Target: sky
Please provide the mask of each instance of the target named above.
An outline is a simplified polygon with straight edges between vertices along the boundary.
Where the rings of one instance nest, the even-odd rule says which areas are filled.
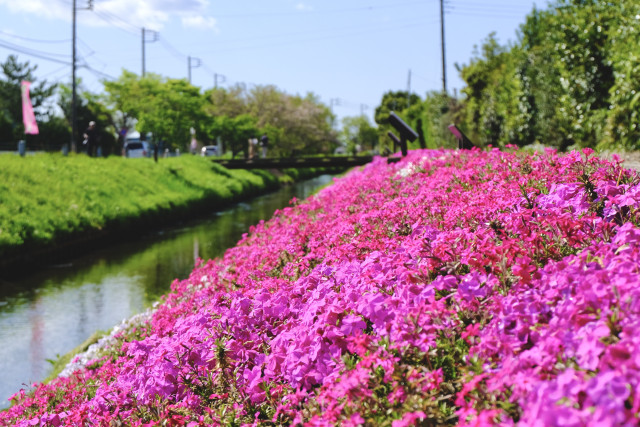
[[[443,85],[441,43],[440,0],[236,0],[76,0],[77,75],[85,90],[95,93],[103,92],[102,79],[117,79],[125,69],[142,75],[144,46],[144,70],[170,78],[191,78],[191,82],[205,90],[214,86],[225,87],[239,83],[247,85],[273,85],[291,95],[313,93],[337,115],[338,119],[365,114],[371,118],[384,93],[391,90],[408,90],[423,97],[428,91],[441,90]],[[10,53],[18,55],[19,61],[37,65],[36,77],[50,82],[71,83],[73,0],[0,0],[0,61],[4,62]],[[474,50],[493,31],[501,45],[517,41],[517,30],[534,7],[546,9],[547,1],[515,0],[445,0],[444,8],[446,80],[449,93],[459,93],[464,86],[455,65],[467,64],[474,56]]]

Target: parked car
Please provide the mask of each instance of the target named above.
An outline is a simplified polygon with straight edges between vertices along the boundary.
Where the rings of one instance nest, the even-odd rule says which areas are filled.
[[[148,157],[150,153],[149,145],[146,141],[142,141],[133,139],[131,140],[126,140],[123,148],[125,157],[133,158]]]
[[[201,150],[201,156],[205,157],[212,156],[216,156],[219,154],[218,151],[218,147],[215,145],[209,145],[207,146],[203,146]]]

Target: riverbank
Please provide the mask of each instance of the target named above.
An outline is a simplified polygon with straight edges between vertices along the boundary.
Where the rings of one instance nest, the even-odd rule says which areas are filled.
[[[22,158],[14,155],[0,155],[0,268],[4,274],[14,274],[27,267],[31,270],[47,264],[55,263],[96,246],[132,237],[186,218],[191,218],[276,189],[291,182],[321,173],[321,169],[272,171],[228,170],[203,157],[191,156],[163,159],[156,163],[148,159],[130,159],[118,157],[90,158],[80,155],[39,154]]]

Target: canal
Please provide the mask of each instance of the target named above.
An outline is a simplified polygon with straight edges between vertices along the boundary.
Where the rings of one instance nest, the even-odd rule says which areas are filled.
[[[9,407],[7,399],[21,388],[43,380],[50,373],[52,360],[72,350],[83,342],[97,330],[107,331],[124,319],[144,310],[170,289],[171,282],[177,278],[186,278],[193,269],[195,258],[209,259],[221,256],[227,248],[234,246],[251,225],[271,217],[275,210],[288,206],[293,197],[303,199],[333,180],[331,175],[324,175],[230,207],[211,214],[207,217],[179,224],[128,242],[97,249],[83,257],[28,275],[21,279],[0,280],[0,409]]]

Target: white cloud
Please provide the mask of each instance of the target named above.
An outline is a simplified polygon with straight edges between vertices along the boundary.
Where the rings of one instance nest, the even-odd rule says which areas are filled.
[[[76,0],[83,24],[98,26],[115,25],[133,28],[138,26],[160,31],[172,17],[179,17],[185,27],[208,29],[215,28],[216,20],[206,14],[209,4],[209,0],[112,0],[94,1],[94,13],[84,10],[88,4],[88,0]],[[14,13],[21,13],[32,14],[51,19],[71,20],[71,3],[47,0],[0,0],[0,6],[4,6]]]
[[[309,5],[301,2],[296,4],[295,8],[298,10],[304,11],[313,10],[312,6]]]
[[[46,0],[23,0],[19,1],[11,0],[0,0],[0,5],[7,7],[12,13],[21,13],[34,14],[43,17],[57,19],[62,19],[71,20],[71,5],[67,6],[60,2],[54,2]]]
[[[182,16],[182,22],[183,26],[190,28],[203,29],[213,29],[217,31],[216,26],[217,20],[212,17],[208,17],[200,15],[192,15],[190,16]]]

